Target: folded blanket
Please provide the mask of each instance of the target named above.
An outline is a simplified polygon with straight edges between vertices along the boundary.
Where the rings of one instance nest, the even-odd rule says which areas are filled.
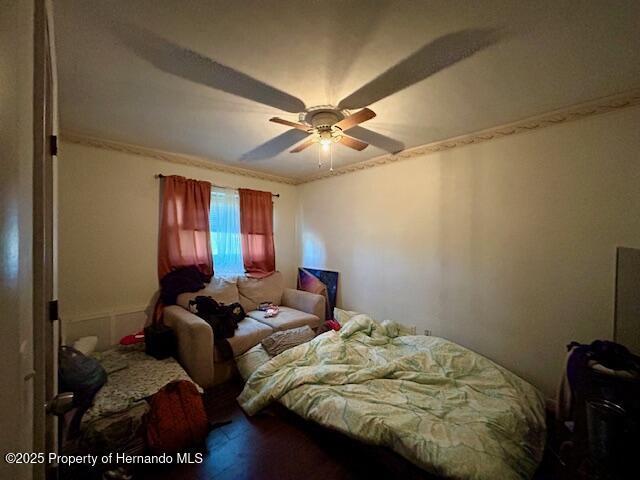
[[[269,355],[275,356],[291,348],[313,339],[315,335],[313,331],[307,324],[301,327],[276,332],[263,339],[261,343]]]

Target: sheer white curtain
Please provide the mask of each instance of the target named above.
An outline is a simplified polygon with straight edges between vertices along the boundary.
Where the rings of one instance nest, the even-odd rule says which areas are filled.
[[[239,196],[237,191],[212,187],[210,209],[210,221],[211,241],[214,271],[214,276],[231,276],[244,274],[244,268],[241,245]]]

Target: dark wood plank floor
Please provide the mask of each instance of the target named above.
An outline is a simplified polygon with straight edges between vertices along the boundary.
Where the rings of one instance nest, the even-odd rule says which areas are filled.
[[[145,480],[182,479],[187,480],[209,479],[213,478],[223,480],[238,479],[283,480],[307,479],[311,480],[391,478],[401,476],[405,479],[428,479],[432,478],[392,452],[382,449],[365,445],[302,420],[277,404],[254,417],[246,416],[235,400],[242,388],[240,381],[231,381],[213,388],[205,393],[205,404],[209,418],[213,423],[231,421],[231,423],[214,429],[208,436],[203,464],[150,466],[138,471],[136,477]]]
[[[301,419],[277,404],[254,417],[246,416],[235,400],[242,388],[240,381],[232,381],[210,389],[205,396],[205,405],[211,422],[232,422],[212,430],[207,439],[208,449],[201,464],[145,467],[137,472],[136,478],[144,480],[182,479],[187,480],[210,479],[243,479],[278,480],[313,479],[326,480],[386,478],[434,479],[389,450],[365,445]],[[551,478],[540,474],[535,479]]]

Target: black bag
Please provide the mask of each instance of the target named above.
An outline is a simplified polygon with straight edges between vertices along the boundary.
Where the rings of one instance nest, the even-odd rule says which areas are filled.
[[[189,310],[204,319],[203,315],[216,315],[221,314],[221,305],[216,300],[209,296],[202,296],[200,295],[189,301]]]
[[[59,348],[58,367],[59,373],[60,391],[74,392],[74,405],[79,406],[90,405],[95,395],[107,381],[107,373],[98,361],[91,357],[86,356],[78,350],[68,346],[62,346]]]
[[[235,323],[235,328],[237,328],[239,322],[245,318],[246,314],[241,304],[236,302],[232,304],[223,306],[226,316]]]
[[[145,340],[145,353],[159,360],[167,358],[175,355],[177,348],[177,342],[175,334],[173,330],[167,326],[162,324],[156,324],[144,328]]]
[[[73,404],[77,409],[71,420],[68,433],[72,437],[78,434],[82,416],[91,405],[96,394],[107,381],[107,373],[100,363],[95,359],[87,356],[72,347],[62,345],[59,349],[58,361],[59,387],[60,392],[74,392]]]
[[[220,304],[212,298],[207,296],[198,296],[189,302],[189,310],[196,314],[210,325],[216,339],[229,338],[233,337],[238,326],[238,322],[244,318],[244,311],[241,305],[237,303],[229,305]]]

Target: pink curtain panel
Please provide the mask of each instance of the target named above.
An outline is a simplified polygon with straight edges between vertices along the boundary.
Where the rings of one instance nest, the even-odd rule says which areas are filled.
[[[239,189],[241,239],[244,265],[247,276],[261,278],[269,275],[275,271],[275,252],[273,232],[273,205],[271,193],[246,189]]]
[[[174,268],[195,265],[203,273],[210,276],[213,272],[209,225],[209,210],[211,190],[211,183],[189,179],[179,176],[168,176],[164,178],[158,258],[158,276],[160,280]]]

